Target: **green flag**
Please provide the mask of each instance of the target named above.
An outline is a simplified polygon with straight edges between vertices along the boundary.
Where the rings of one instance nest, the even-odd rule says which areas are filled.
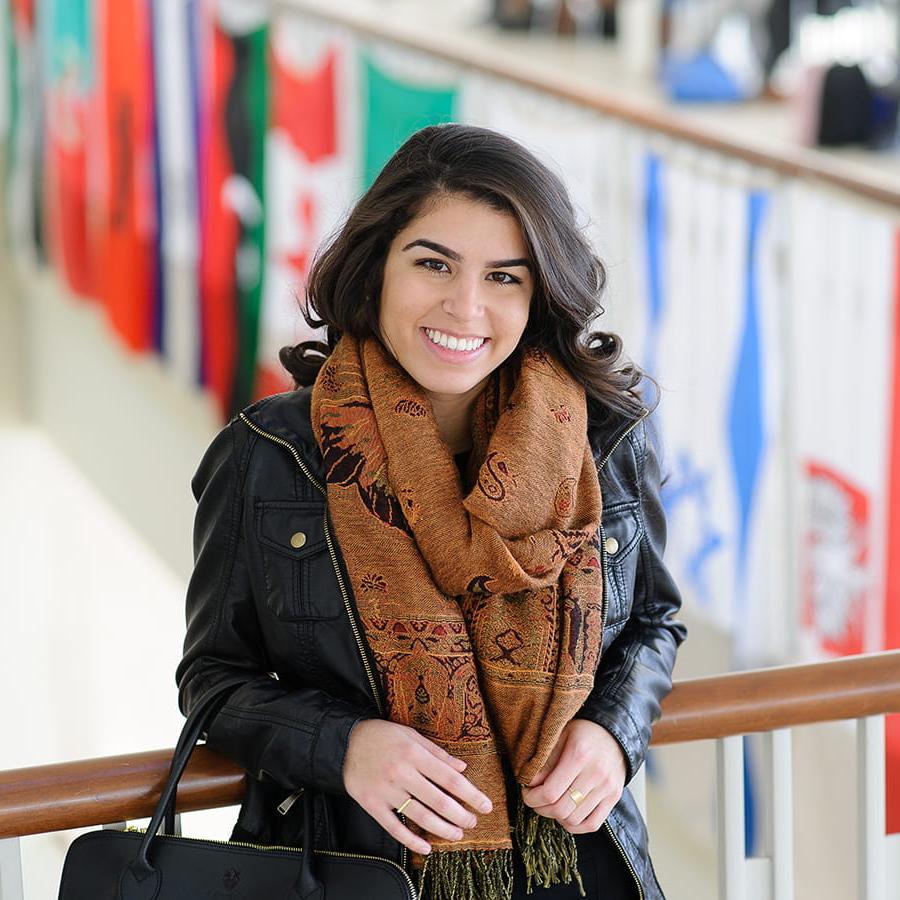
[[[454,121],[457,96],[456,85],[435,85],[431,79],[426,84],[423,79],[415,81],[389,73],[369,54],[364,54],[361,65],[363,106],[365,119],[363,131],[364,188],[368,188],[389,158],[412,133],[428,125]]]

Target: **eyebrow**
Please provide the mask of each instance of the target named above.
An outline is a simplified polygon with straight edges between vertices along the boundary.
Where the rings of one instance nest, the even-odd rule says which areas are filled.
[[[455,251],[439,243],[424,238],[420,238],[411,242],[402,248],[403,252],[417,246],[422,246],[432,250],[456,261],[462,261],[463,257]],[[486,268],[502,268],[518,266],[523,266],[531,270],[532,266],[531,262],[526,258],[519,258],[515,259],[510,259],[490,261],[486,264]]]

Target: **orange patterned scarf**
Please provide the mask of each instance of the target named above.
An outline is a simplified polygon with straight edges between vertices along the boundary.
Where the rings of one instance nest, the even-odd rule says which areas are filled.
[[[374,338],[358,341],[345,335],[320,371],[312,393],[312,423],[325,463],[328,505],[352,585],[358,611],[384,687],[389,719],[412,727],[467,763],[466,776],[493,801],[493,810],[456,842],[430,836],[433,850],[424,859],[414,854],[423,900],[504,900],[512,895],[512,829],[530,876],[547,886],[578,877],[574,838],[555,820],[538,816],[519,799],[513,830],[507,805],[500,754],[506,754],[519,783],[527,786],[548,759],[561,732],[590,692],[601,646],[603,588],[598,533],[601,511],[600,485],[586,433],[586,402],[583,388],[553,359],[542,351],[524,350],[518,372],[505,365],[495,372],[475,403],[472,422],[473,447],[464,486],[451,452],[441,438],[426,394]]]

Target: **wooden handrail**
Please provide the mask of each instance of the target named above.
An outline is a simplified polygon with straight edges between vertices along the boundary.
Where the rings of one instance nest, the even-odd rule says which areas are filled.
[[[794,726],[900,712],[900,651],[890,651],[807,665],[787,666],[678,681],[663,705],[663,712],[653,731],[654,745],[722,737]],[[172,750],[157,751],[49,765],[0,772],[0,839],[147,817],[151,815],[167,776]],[[198,747],[179,785],[177,808],[182,811],[220,807],[240,803],[244,788],[244,773],[228,761],[204,747]]]
[[[653,728],[652,744],[662,744],[716,738],[809,724],[900,712],[900,651],[889,651],[843,658],[821,663],[775,667],[678,681],[662,705],[662,715]]]
[[[281,10],[304,13],[320,20],[350,29],[365,37],[379,39],[425,53],[438,59],[510,80],[619,120],[788,177],[824,182],[895,208],[900,207],[900,190],[892,173],[893,186],[886,184],[885,172],[865,171],[863,167],[817,149],[800,146],[776,149],[764,142],[751,147],[748,138],[738,139],[717,128],[711,128],[689,120],[684,114],[623,97],[575,71],[563,71],[555,67],[536,68],[534,56],[504,47],[503,42],[492,43],[489,53],[457,40],[445,30],[414,29],[407,20],[401,26],[387,18],[348,4],[336,4],[331,0],[275,0]]]
[[[144,818],[152,815],[168,775],[173,750],[169,749],[38,766],[0,772],[0,838],[40,833]],[[201,745],[195,751],[179,784],[176,808],[181,811],[215,808],[239,803],[243,795],[245,776],[234,764]]]

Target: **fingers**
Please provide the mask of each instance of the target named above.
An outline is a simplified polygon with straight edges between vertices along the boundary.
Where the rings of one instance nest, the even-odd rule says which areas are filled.
[[[477,824],[473,811],[491,811],[490,799],[462,774],[467,764],[411,728],[386,721],[373,719],[358,724],[353,731],[344,764],[344,780],[347,791],[384,829],[404,845],[419,853],[430,853],[430,844],[403,823],[407,819],[431,834],[450,840],[461,840],[464,830]],[[407,801],[402,819],[395,810]]]
[[[452,796],[424,777],[419,776],[417,784],[412,787],[411,793],[430,813],[435,814],[447,823],[454,830],[454,835],[445,834],[441,831],[436,831],[424,821],[416,820],[431,832],[457,840],[462,836],[455,834],[455,828],[472,828],[478,823],[475,815],[463,806]]]
[[[458,826],[438,815],[426,804],[414,797],[412,801],[405,807],[404,814],[419,825],[427,832],[433,835],[454,841],[461,840],[464,834],[463,828]],[[466,821],[466,827],[470,827],[474,822]]]
[[[440,746],[413,729],[411,729],[412,737],[421,745],[434,755],[438,759],[450,765],[455,769],[461,773],[467,766],[466,762],[454,756]]]
[[[424,855],[431,852],[431,845],[408,828],[396,813],[393,808],[381,805],[367,810],[385,830],[401,843],[413,851]],[[415,801],[408,805],[404,811],[404,815],[415,805]]]
[[[492,805],[490,798],[476,787],[472,782],[459,772],[453,771],[436,759],[426,759],[420,767],[419,772],[445,792],[451,795],[449,799],[456,798],[466,804],[473,810],[487,813],[491,811]],[[416,791],[416,796],[422,796]],[[460,806],[454,802],[454,806]]]
[[[568,787],[573,784],[586,764],[590,762],[588,751],[575,745],[575,741],[566,741],[553,769],[546,776],[539,786],[526,788],[523,792],[523,798],[526,804],[537,810],[557,804]]]
[[[602,799],[587,816],[577,824],[572,824],[567,821],[560,822],[566,830],[573,834],[596,832],[603,825],[619,798],[614,794]]]
[[[599,787],[591,787],[580,780],[571,786],[556,806],[563,807],[560,821],[565,827],[581,825],[604,799],[604,790]],[[576,804],[571,795],[577,791],[584,797]]]
[[[564,747],[566,740],[563,738],[555,744],[547,761],[530,783],[529,788],[537,787],[543,784],[547,777],[553,770],[556,765]]]

